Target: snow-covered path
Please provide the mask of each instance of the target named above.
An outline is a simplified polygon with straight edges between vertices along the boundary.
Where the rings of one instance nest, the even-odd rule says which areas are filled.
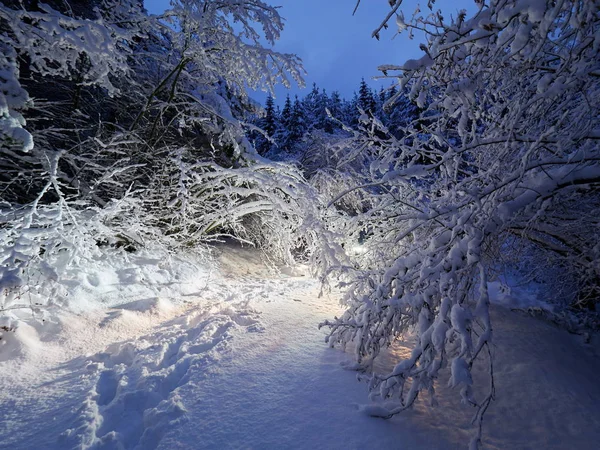
[[[406,425],[371,419],[357,412],[356,405],[366,401],[366,386],[357,382],[355,373],[343,370],[339,364],[349,356],[324,346],[324,333],[314,326],[321,320],[339,312],[334,298],[318,298],[318,287],[314,281],[291,280],[270,286],[270,293],[262,305],[260,320],[265,329],[258,334],[248,333],[236,336],[231,345],[231,358],[221,361],[217,372],[197,383],[189,383],[180,389],[181,397],[191,399],[187,420],[183,425],[168,432],[158,448],[242,448],[265,449],[298,448],[346,449],[373,448],[397,448],[400,443],[407,448],[449,448],[427,437],[426,430],[408,429]],[[198,447],[189,447],[192,441]]]
[[[179,302],[156,298],[137,300],[115,308],[65,316],[57,336],[30,343],[23,357],[0,362],[0,449],[214,449],[233,448],[366,449],[371,448],[442,449],[467,447],[471,409],[459,403],[455,392],[439,389],[441,408],[430,409],[420,404],[412,411],[386,422],[357,413],[356,405],[366,402],[366,386],[339,365],[350,356],[326,347],[317,323],[340,312],[335,296],[320,296],[317,282],[302,276],[272,276],[258,261],[254,253],[229,247],[221,257],[221,271],[205,279],[205,288]],[[543,322],[502,309],[495,309],[495,320],[498,399],[486,415],[485,448],[515,448],[594,449],[600,439],[600,362],[590,348],[582,347],[578,338]],[[22,341],[36,340],[23,329]],[[399,344],[392,352],[401,353],[406,350]],[[385,360],[380,364],[391,366],[394,360]]]
[[[302,276],[273,276],[258,260],[256,253],[228,248],[222,258],[222,273],[210,275],[203,290],[180,304],[157,298],[144,299],[80,315],[65,313],[57,335],[38,341],[32,329],[20,328],[23,356],[3,362],[0,380],[1,404],[0,449],[47,449],[82,448],[106,449],[201,448],[362,448],[373,446],[394,448],[399,440],[410,443],[412,448],[432,448],[425,434],[358,414],[354,405],[365,401],[366,387],[357,381],[354,373],[344,371],[339,363],[349,357],[324,345],[324,332],[317,329],[318,322],[341,311],[337,299],[326,295],[319,298],[319,283]]]

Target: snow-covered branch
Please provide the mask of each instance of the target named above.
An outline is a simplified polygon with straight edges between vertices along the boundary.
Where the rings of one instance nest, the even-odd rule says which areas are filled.
[[[348,288],[346,314],[322,324],[330,328],[329,343],[353,346],[360,370],[370,370],[379,352],[408,330],[416,331],[416,342],[411,357],[402,361],[386,376],[373,375],[370,384],[374,398],[393,399],[400,404],[394,408],[369,410],[377,417],[391,417],[410,406],[422,391],[431,393],[441,370],[449,369],[451,386],[459,388],[463,402],[478,406],[476,445],[481,439],[481,419],[494,396],[493,381],[489,393],[480,399],[471,378],[472,367],[493,338],[488,308],[487,278],[498,264],[491,249],[501,247],[516,236],[537,249],[539,270],[562,272],[561,283],[570,277],[569,286],[578,286],[569,297],[555,300],[577,303],[590,300],[600,285],[600,248],[596,241],[600,200],[600,146],[597,138],[599,110],[600,85],[594,73],[598,70],[600,21],[596,2],[568,1],[560,2],[486,1],[471,19],[463,12],[447,23],[436,10],[426,17],[417,12],[407,24],[400,10],[401,2],[390,2],[391,10],[373,34],[378,36],[395,15],[400,32],[407,28],[427,30],[424,57],[403,64],[382,66],[383,75],[396,78],[400,89],[408,88],[411,97],[423,110],[421,117],[399,130],[400,139],[387,138],[381,127],[365,129],[365,138],[355,138],[354,146],[372,153],[368,177],[340,192],[332,201],[332,205],[356,191],[370,191],[371,202],[350,221],[356,236],[361,229],[364,239],[354,267],[337,271]]]

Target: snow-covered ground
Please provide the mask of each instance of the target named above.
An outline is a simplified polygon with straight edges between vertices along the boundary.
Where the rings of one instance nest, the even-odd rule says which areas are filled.
[[[163,260],[147,257],[129,260],[129,267],[102,266],[102,262],[72,281],[69,304],[43,323],[19,321],[19,328],[0,346],[0,449],[222,449],[227,448],[260,449],[304,448],[309,449],[437,449],[466,448],[469,439],[472,408],[460,403],[458,393],[444,387],[446,380],[440,380],[437,407],[431,408],[423,400],[412,410],[385,422],[358,413],[358,406],[367,402],[366,385],[339,364],[351,359],[349,355],[327,347],[317,323],[342,311],[334,294],[319,296],[320,286],[298,268],[275,274],[262,265],[258,252],[230,245],[221,247],[219,268],[210,270],[200,264],[165,267]],[[484,448],[511,449],[596,449],[600,440],[600,360],[594,346],[584,345],[581,338],[541,321],[496,305],[493,309],[497,399],[485,415]],[[400,342],[383,357],[377,368],[383,371],[393,367],[397,358],[409,350]]]

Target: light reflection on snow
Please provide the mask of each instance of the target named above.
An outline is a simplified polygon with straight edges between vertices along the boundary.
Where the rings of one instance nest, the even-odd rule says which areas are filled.
[[[354,245],[351,249],[352,254],[355,255],[361,255],[367,252],[366,248],[362,245]]]

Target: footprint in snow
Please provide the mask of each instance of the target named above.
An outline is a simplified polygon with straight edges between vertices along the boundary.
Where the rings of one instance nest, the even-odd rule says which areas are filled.
[[[105,370],[101,373],[96,386],[96,391],[98,395],[97,401],[98,405],[103,406],[109,404],[115,397],[117,391],[118,383],[118,379],[116,373],[112,370]]]
[[[135,449],[155,449],[168,428],[172,428],[185,419],[185,408],[178,394],[179,388],[187,384],[191,377],[204,373],[227,351],[232,329],[242,327],[249,331],[261,331],[254,311],[238,311],[230,307],[224,310],[201,314],[185,321],[177,321],[155,333],[132,342],[112,344],[103,352],[94,355],[91,359],[97,366],[97,380],[79,414],[82,424],[74,433],[78,438],[80,448],[97,450],[110,448]],[[139,346],[143,343],[153,342],[150,346]]]

